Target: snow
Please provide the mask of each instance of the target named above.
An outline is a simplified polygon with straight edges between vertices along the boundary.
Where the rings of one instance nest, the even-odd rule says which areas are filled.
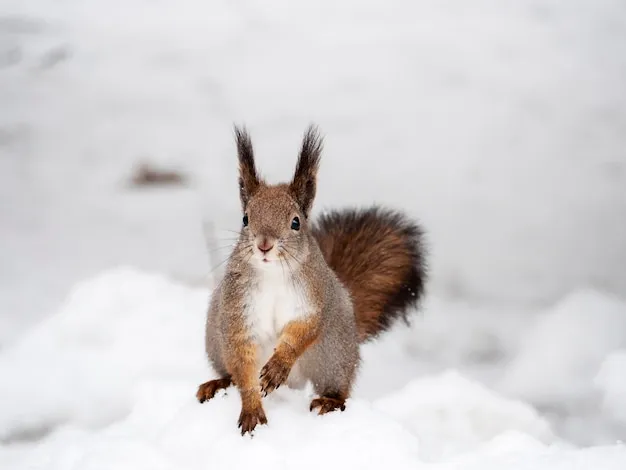
[[[587,291],[573,294],[562,300],[550,311],[542,315],[532,329],[525,336],[519,353],[509,365],[504,379],[505,387],[519,395],[537,402],[556,402],[563,401],[586,392],[589,384],[607,355],[626,343],[626,317],[623,302],[610,297]],[[569,345],[576,345],[575,349]]]
[[[530,403],[502,395],[472,377],[471,370],[447,369],[409,379],[405,385],[388,390],[375,399],[358,393],[373,376],[366,359],[364,373],[345,412],[319,416],[307,410],[313,391],[281,389],[264,399],[268,425],[258,427],[252,438],[240,436],[236,423],[240,408],[239,396],[232,387],[203,405],[195,400],[196,385],[213,376],[204,355],[202,330],[209,290],[170,281],[164,276],[128,267],[113,269],[77,285],[59,312],[47,318],[0,354],[0,375],[7,378],[0,392],[0,464],[12,468],[99,468],[202,468],[209,464],[237,469],[252,461],[261,468],[290,468],[294,463],[303,468],[348,465],[358,468],[379,468],[387,464],[395,468],[524,468],[619,468],[626,463],[626,448],[621,444],[578,447],[557,435],[550,421]],[[619,353],[607,357],[597,377],[590,377],[587,388],[602,387],[606,392],[608,412],[618,406],[623,367]],[[417,322],[410,328],[399,328],[388,335],[405,348],[413,345],[409,332],[424,328]],[[600,314],[612,315],[613,302],[596,299]],[[371,355],[381,344],[371,343],[363,348]],[[563,308],[559,305],[547,315],[559,316]],[[590,358],[596,350],[585,350]],[[519,359],[528,353],[522,348]]]
[[[433,254],[431,289],[439,294],[485,302],[553,302],[582,285],[618,291],[626,290],[625,153],[626,93],[626,18],[622,1],[476,0],[471,7],[464,0],[303,2],[272,1],[74,0],[3,0],[0,10],[0,164],[2,202],[0,244],[2,292],[0,317],[0,344],[58,306],[75,281],[123,263],[194,280],[206,274],[208,262],[201,230],[203,219],[211,219],[219,229],[236,229],[240,218],[233,190],[236,168],[233,164],[232,122],[247,124],[253,136],[262,172],[270,179],[283,179],[292,171],[299,138],[309,121],[316,121],[327,138],[315,209],[376,201],[397,206],[424,220]],[[192,186],[175,190],[132,191],[124,186],[132,167],[145,160],[189,173]]]
[[[421,458],[431,460],[440,459],[472,450],[497,437],[505,436],[514,432],[523,440],[531,437],[535,440],[549,444],[555,440],[549,425],[531,406],[502,398],[479,384],[471,381],[455,371],[448,371],[431,377],[416,379],[399,391],[390,393],[378,401],[378,406],[401,423],[420,438]]]
[[[626,93],[626,9],[620,0],[425,1],[383,0],[330,2],[163,0],[3,0],[0,13],[0,468],[105,469],[240,467],[349,467],[524,469],[625,468],[626,407],[626,249]],[[327,138],[314,211],[351,204],[388,203],[420,218],[428,230],[432,276],[424,309],[410,327],[401,324],[363,349],[363,367],[346,412],[320,417],[308,413],[309,391],[280,390],[265,401],[269,422],[251,440],[237,434],[238,396],[232,390],[201,406],[194,400],[195,387],[211,375],[203,351],[204,317],[216,266],[226,258],[240,220],[231,125],[245,122],[252,133],[262,174],[273,181],[290,177],[301,133],[310,121],[317,121]],[[188,186],[138,189],[128,185],[134,167],[143,160],[182,171],[191,181]],[[210,221],[219,237],[208,254],[202,227]]]
[[[602,407],[605,414],[610,417],[618,423],[626,430],[626,402],[623,397],[626,397],[626,350],[617,350],[608,355],[603,361],[599,371],[594,380],[595,385],[602,395]]]
[[[174,285],[157,276],[138,277],[134,270],[121,268],[104,274],[95,281],[77,285],[61,312],[48,318],[26,334],[0,357],[2,369],[12,380],[3,385],[1,439],[9,439],[12,435],[44,433],[56,426],[71,422],[87,427],[102,426],[119,419],[132,409],[132,391],[141,381],[164,375],[177,376],[193,369],[202,369],[205,364],[197,332],[203,330],[206,292],[194,292],[183,286]],[[16,406],[20,401],[25,407]]]

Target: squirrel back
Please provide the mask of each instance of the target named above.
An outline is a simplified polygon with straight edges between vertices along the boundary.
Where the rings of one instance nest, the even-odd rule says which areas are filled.
[[[422,240],[423,232],[419,225],[399,212],[376,206],[363,209],[345,209],[324,213],[313,226],[313,232],[327,263],[350,292],[357,323],[360,342],[364,342],[374,338],[389,328],[396,319],[403,318],[406,322],[409,310],[417,308],[424,293],[427,274],[425,260],[425,248]]]

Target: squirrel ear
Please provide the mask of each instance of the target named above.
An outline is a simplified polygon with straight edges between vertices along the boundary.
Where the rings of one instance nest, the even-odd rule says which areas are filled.
[[[245,209],[249,200],[259,187],[260,181],[255,166],[252,143],[249,135],[246,129],[235,126],[234,129],[236,140],[238,154],[239,168],[239,183],[240,197],[243,209]]]
[[[294,176],[290,186],[290,191],[300,206],[305,216],[308,217],[316,192],[316,180],[323,144],[323,140],[320,136],[316,127],[311,124],[307,130],[304,136]]]

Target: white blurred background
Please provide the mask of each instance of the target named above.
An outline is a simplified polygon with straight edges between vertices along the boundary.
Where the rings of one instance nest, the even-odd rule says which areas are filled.
[[[432,274],[427,307],[402,356],[405,374],[398,382],[443,365],[471,369],[480,380],[539,406],[567,438],[579,443],[611,442],[625,435],[626,421],[615,421],[615,410],[602,414],[599,399],[589,391],[610,354],[626,347],[626,128],[626,4],[619,0],[423,0],[419,1],[155,0],[2,0],[0,10],[0,350],[14,344],[26,330],[58,310],[74,284],[120,264],[162,273],[187,282],[200,283],[229,251],[208,257],[202,225],[210,220],[224,237],[240,222],[232,123],[246,124],[252,133],[261,172],[274,182],[290,177],[302,132],[313,121],[326,136],[316,209],[380,201],[418,216],[427,230]],[[186,175],[188,184],[162,187],[134,187],[128,183],[141,161]],[[364,370],[364,384],[373,383],[383,366]],[[373,362],[393,349],[368,350]]]

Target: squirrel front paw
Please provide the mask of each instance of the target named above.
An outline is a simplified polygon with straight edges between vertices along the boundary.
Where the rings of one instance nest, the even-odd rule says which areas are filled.
[[[261,404],[260,404],[250,409],[243,407],[240,414],[238,422],[238,427],[241,428],[241,433],[242,437],[246,433],[252,433],[252,432],[258,424],[267,424],[267,419],[263,408]]]
[[[287,380],[292,366],[274,353],[262,369],[260,375],[260,383],[263,396],[266,396],[273,391],[278,388]]]

